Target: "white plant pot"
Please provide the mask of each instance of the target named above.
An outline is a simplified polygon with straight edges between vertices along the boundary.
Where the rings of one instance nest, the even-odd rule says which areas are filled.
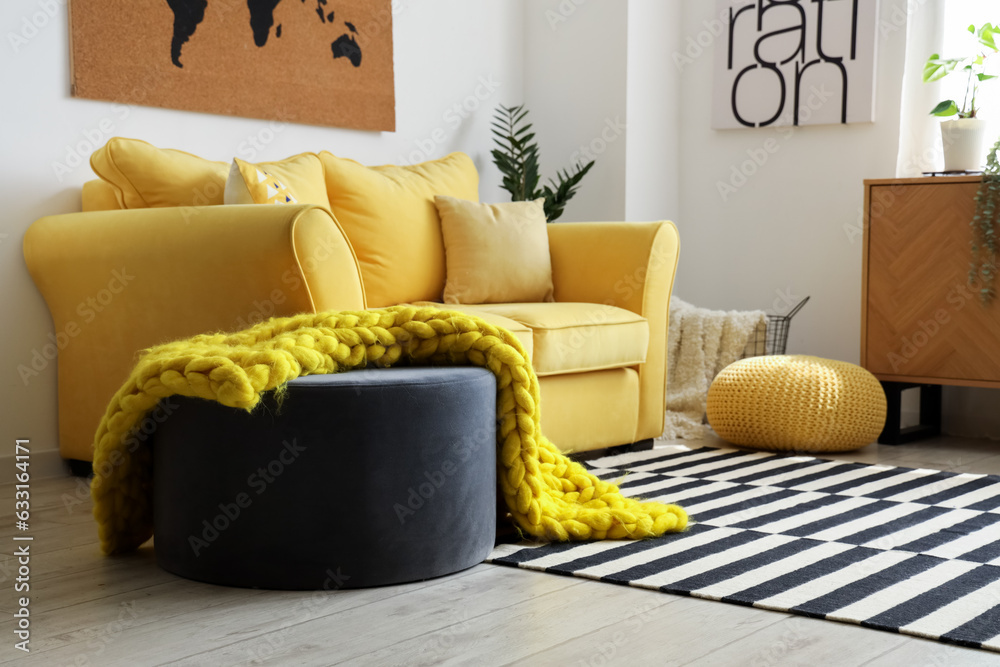
[[[976,118],[941,121],[941,130],[945,171],[977,171],[982,170],[985,160],[986,121]]]

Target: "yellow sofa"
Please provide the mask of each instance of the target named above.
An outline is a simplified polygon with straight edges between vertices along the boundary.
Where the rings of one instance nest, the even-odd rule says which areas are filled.
[[[50,309],[59,346],[58,385],[60,452],[65,459],[92,460],[92,438],[110,397],[125,379],[140,350],[165,341],[209,331],[236,330],[272,316],[384,306],[366,294],[366,264],[358,259],[373,252],[360,235],[352,236],[327,207],[315,205],[163,206],[122,210],[121,196],[106,181],[94,180],[83,185],[83,212],[42,218],[31,225],[24,239],[24,254],[29,271]],[[643,223],[557,223],[548,225],[555,302],[442,306],[472,313],[512,331],[528,349],[540,381],[542,431],[564,451],[582,451],[635,442],[660,435],[663,428],[668,308],[679,248],[676,227],[670,222]],[[443,253],[439,253],[420,269],[444,279]]]

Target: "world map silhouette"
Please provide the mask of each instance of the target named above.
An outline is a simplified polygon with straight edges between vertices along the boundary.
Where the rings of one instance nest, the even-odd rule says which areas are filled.
[[[174,16],[170,58],[173,64],[180,69],[184,67],[181,61],[183,45],[188,42],[204,19],[210,0],[166,0]],[[255,45],[261,49],[268,43],[274,22],[274,10],[282,0],[246,0],[250,15],[250,27]],[[362,51],[355,38],[357,31],[353,23],[344,21],[343,25],[348,31],[338,36],[331,44],[331,51],[333,59],[344,58],[356,68],[362,65]],[[328,4],[329,0],[315,0],[316,4],[314,10],[322,24],[335,25],[336,13]],[[282,35],[282,27],[279,23],[275,28],[275,37],[280,39]],[[300,0],[301,4],[305,5],[307,0]]]

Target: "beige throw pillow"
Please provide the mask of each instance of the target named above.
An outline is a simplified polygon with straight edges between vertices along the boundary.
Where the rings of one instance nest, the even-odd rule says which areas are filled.
[[[446,282],[443,299],[445,303],[473,304],[553,301],[552,275],[543,199],[527,202],[515,202],[489,205],[445,196],[436,196],[435,201],[441,221],[446,263]]]

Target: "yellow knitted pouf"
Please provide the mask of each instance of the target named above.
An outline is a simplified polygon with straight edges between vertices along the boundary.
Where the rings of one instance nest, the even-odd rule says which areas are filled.
[[[735,444],[770,450],[795,450],[815,452],[847,451],[862,447],[876,440],[884,425],[886,414],[886,398],[879,381],[865,369],[850,363],[803,355],[771,355],[743,359],[728,366],[717,375],[708,392],[707,413],[709,423],[720,437]]]

